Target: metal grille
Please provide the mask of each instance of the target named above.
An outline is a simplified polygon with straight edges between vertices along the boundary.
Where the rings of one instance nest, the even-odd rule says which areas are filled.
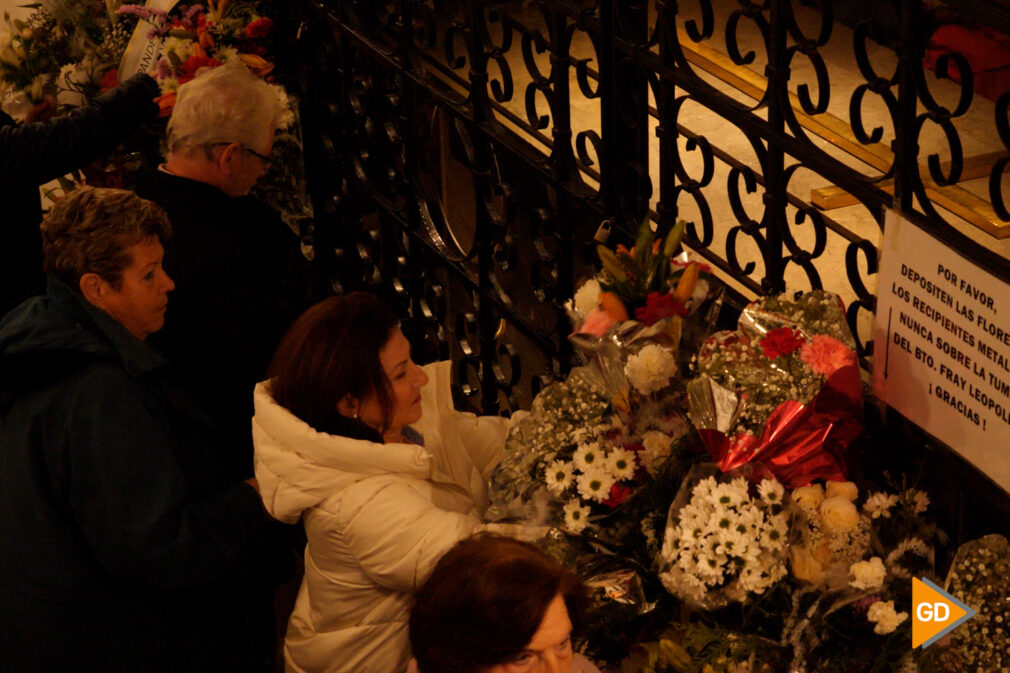
[[[932,71],[922,61],[937,27],[969,19],[1010,32],[1006,11],[984,2],[926,7],[921,1],[837,2],[805,0],[528,2],[300,1],[289,3],[300,27],[288,54],[297,64],[310,186],[316,211],[315,245],[318,262],[335,290],[370,289],[390,298],[409,319],[403,327],[423,357],[457,361],[460,401],[487,414],[527,406],[541,385],[565,373],[572,360],[562,302],[594,267],[593,236],[612,230],[611,242],[627,242],[645,216],[663,233],[681,216],[691,221],[686,241],[730,282],[737,304],[763,293],[824,287],[844,296],[855,333],[869,335],[883,206],[895,205],[952,247],[1007,279],[999,239],[1010,234],[1003,174],[1010,163],[1010,94],[977,96],[969,61],[961,54],[940,55]],[[860,339],[861,355],[872,359],[872,345]]]

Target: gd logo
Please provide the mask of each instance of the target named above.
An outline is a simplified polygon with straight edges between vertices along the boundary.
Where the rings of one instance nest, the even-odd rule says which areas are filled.
[[[914,607],[912,628],[913,648],[921,646],[925,649],[975,615],[975,611],[925,578],[920,580],[913,578],[912,602]]]

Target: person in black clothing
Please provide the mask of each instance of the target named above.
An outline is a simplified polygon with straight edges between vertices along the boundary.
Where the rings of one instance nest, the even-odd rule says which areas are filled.
[[[156,118],[160,110],[154,100],[161,93],[157,84],[149,75],[139,74],[109,92],[98,97],[88,106],[47,121],[16,125],[8,115],[0,111],[0,181],[4,186],[3,216],[0,220],[0,317],[28,298],[45,292],[45,281],[42,272],[39,224],[41,220],[40,185],[85,165],[111,151],[145,122]]]
[[[159,204],[168,214],[175,233],[165,248],[165,267],[177,284],[164,329],[151,340],[174,363],[227,439],[223,457],[235,477],[252,476],[252,390],[263,377],[271,355],[289,325],[312,301],[310,273],[297,237],[275,211],[247,194],[267,167],[282,106],[269,86],[237,62],[206,71],[180,87],[168,128],[166,162],[156,171],[142,172],[134,186],[138,194]]]
[[[252,660],[262,648],[249,630],[247,585],[262,581],[277,556],[283,564],[284,547],[276,537],[278,525],[265,515],[254,482],[230,480],[218,459],[212,425],[199,406],[173,378],[165,359],[146,343],[146,337],[161,327],[173,282],[161,268],[162,246],[171,229],[160,208],[128,191],[82,187],[58,203],[41,227],[48,294],[23,303],[0,323],[0,670],[24,673],[59,671],[163,671],[177,673],[265,670],[264,662]]]

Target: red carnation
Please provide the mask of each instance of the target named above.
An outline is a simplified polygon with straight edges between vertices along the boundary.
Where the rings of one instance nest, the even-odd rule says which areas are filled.
[[[764,352],[765,356],[771,359],[791,353],[803,346],[805,342],[800,331],[789,327],[783,327],[768,332],[759,342]]]
[[[101,92],[107,91],[115,87],[119,84],[118,77],[118,69],[113,67],[106,70],[99,82],[99,87]]]
[[[266,36],[273,25],[273,21],[269,18],[263,17],[253,21],[246,26],[245,33],[246,37],[252,39],[258,39]]]
[[[216,68],[222,64],[216,59],[211,57],[194,55],[189,57],[179,68],[178,82],[184,83],[194,78],[200,69],[206,67]]]
[[[641,322],[649,326],[660,320],[677,315],[682,317],[687,315],[687,311],[683,304],[676,299],[671,294],[652,292],[647,295],[645,306],[635,309],[635,317]]]
[[[612,485],[608,498],[602,501],[603,504],[611,508],[614,508],[621,504],[630,495],[631,491],[629,487],[616,483]]]

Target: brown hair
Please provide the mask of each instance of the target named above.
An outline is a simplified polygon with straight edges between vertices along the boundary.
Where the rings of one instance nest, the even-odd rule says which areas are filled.
[[[394,408],[391,385],[378,357],[399,322],[395,313],[373,295],[356,292],[343,296],[331,297],[311,307],[298,318],[283,338],[274,355],[268,371],[273,399],[319,432],[381,442],[381,434],[389,427]],[[376,396],[382,409],[383,427],[377,432],[360,421],[344,416],[337,411],[337,403],[346,396],[361,399],[371,394]]]
[[[584,585],[571,571],[552,560],[532,545],[509,538],[486,534],[479,534],[460,542],[442,557],[428,578],[418,589],[409,622],[409,634],[412,651],[420,673],[479,673],[492,666],[505,663],[522,651],[536,633],[549,605],[559,593],[563,597],[575,630],[579,628],[587,599]]]
[[[43,269],[74,288],[86,273],[95,273],[118,290],[121,284],[123,271],[131,262],[130,247],[153,237],[163,242],[171,235],[171,227],[164,211],[154,203],[126,190],[83,186],[71,192],[57,203],[41,225],[43,260]]]

